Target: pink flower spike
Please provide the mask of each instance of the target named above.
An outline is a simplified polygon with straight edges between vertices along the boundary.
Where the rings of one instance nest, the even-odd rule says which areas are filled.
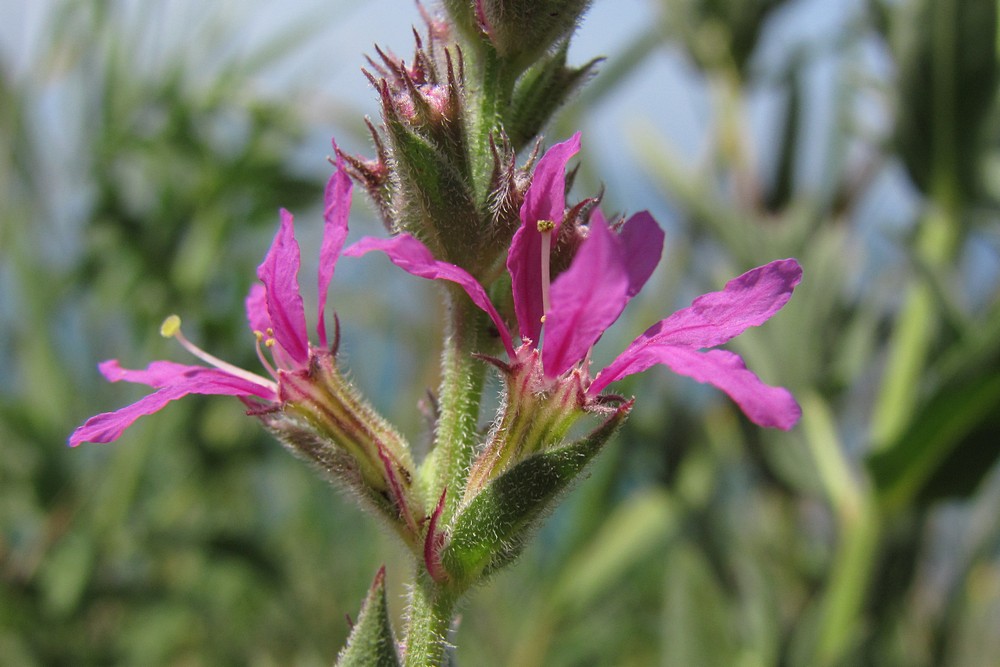
[[[350,210],[353,183],[344,168],[343,161],[334,142],[333,148],[336,159],[336,169],[326,185],[324,196],[324,228],[318,275],[318,297],[317,332],[319,344],[325,349],[328,345],[326,334],[324,314],[329,285],[333,276],[337,260],[345,242],[348,232],[348,221]]]
[[[608,327],[616,321],[627,304],[630,279],[621,241],[602,220],[596,219],[591,222],[589,235],[578,251],[570,267],[556,279],[551,288],[552,308],[546,315],[544,344],[542,348],[543,369],[546,377],[557,377],[582,360]]]
[[[123,380],[148,384],[159,387],[157,391],[142,398],[136,402],[113,412],[100,414],[90,418],[71,434],[68,443],[74,447],[84,442],[107,443],[115,440],[140,417],[155,413],[171,402],[190,394],[230,395],[244,397],[255,396],[268,400],[276,399],[274,392],[265,387],[216,369],[197,366],[186,366],[169,362],[152,362],[145,371],[122,369],[114,359],[100,364],[101,372],[111,381]]]
[[[513,237],[507,260],[507,267],[511,277],[515,310],[521,339],[530,339],[537,344],[541,330],[541,318],[544,313],[541,270],[542,236],[537,227],[539,220],[553,221],[552,238],[556,238],[565,212],[565,174],[567,162],[580,150],[580,132],[569,139],[550,148],[540,160],[535,170],[520,211],[522,224]]]
[[[287,210],[281,209],[281,224],[270,249],[262,264],[257,268],[257,275],[266,288],[267,309],[274,333],[274,338],[295,363],[305,365],[308,361],[308,340],[303,302],[299,288],[297,276],[300,265],[299,247],[295,239],[293,217]]]
[[[455,265],[435,259],[431,251],[418,240],[408,234],[402,234],[386,239],[371,237],[364,237],[343,251],[344,256],[359,257],[373,251],[383,252],[397,266],[411,274],[425,279],[450,281],[460,286],[468,295],[473,303],[489,315],[497,328],[508,355],[513,359],[515,354],[511,336],[501,316],[489,299],[484,289],[474,277],[463,269]]]

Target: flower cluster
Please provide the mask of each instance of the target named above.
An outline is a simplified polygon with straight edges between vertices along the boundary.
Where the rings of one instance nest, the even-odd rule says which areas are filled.
[[[466,269],[438,257],[422,241],[405,232],[387,238],[365,237],[345,248],[352,185],[341,158],[326,190],[323,240],[321,244],[314,346],[309,339],[305,311],[298,283],[300,256],[291,213],[281,210],[281,224],[246,300],[247,317],[266,377],[234,366],[199,349],[184,337],[176,315],[166,319],[161,333],[174,337],[207,366],[155,361],[144,370],[128,370],[112,359],[99,365],[107,380],[143,383],[157,390],[125,408],[92,417],[71,435],[70,444],[114,441],[135,421],[188,394],[232,394],[293,452],[354,490],[381,514],[423,559],[436,579],[469,578],[468,572],[448,565],[460,561],[451,542],[481,497],[489,498],[493,485],[514,474],[519,465],[559,450],[572,424],[589,413],[604,417],[604,422],[584,443],[596,452],[630,410],[632,402],[604,391],[614,382],[658,364],[723,390],[753,422],[765,427],[790,428],[801,414],[789,391],[764,384],[734,352],[714,348],[774,315],[789,299],[802,274],[795,260],[780,260],[752,270],[649,327],[604,369],[591,374],[590,351],[649,279],[660,258],[665,236],[652,216],[643,211],[618,224],[610,225],[597,207],[566,206],[566,166],[580,148],[580,134],[550,148],[538,162],[520,206],[520,223],[507,249],[506,264],[513,308],[494,305],[485,286]],[[507,359],[496,358],[488,348],[475,353],[501,370],[506,394],[491,430],[467,464],[462,489],[451,488],[458,510],[441,518],[446,488],[422,488],[408,442],[343,378],[336,361],[338,335],[328,340],[325,311],[328,290],[339,256],[358,257],[377,250],[411,275],[456,284],[491,321]],[[532,490],[549,500],[545,488]]]
[[[335,170],[326,187],[313,339],[299,285],[300,254],[291,213],[281,210],[278,230],[245,300],[246,315],[263,372],[245,371],[206,352],[184,337],[177,315],[168,316],[160,330],[203,362],[197,366],[157,360],[140,370],[125,369],[115,358],[98,366],[107,380],[145,384],[155,390],[129,406],[90,418],[70,435],[69,445],[117,440],[134,422],[189,394],[232,395],[292,452],[356,495],[397,533],[420,565],[412,592],[409,622],[405,655],[410,664],[442,663],[448,618],[460,594],[518,556],[532,530],[627,418],[635,401],[608,391],[613,383],[658,364],[724,391],[755,424],[789,430],[801,415],[789,391],[763,383],[734,352],[717,348],[748,328],[764,323],[786,304],[803,273],[793,258],[755,268],[650,326],[603,369],[591,371],[591,351],[651,277],[661,257],[665,235],[648,211],[609,222],[595,197],[569,206],[567,166],[580,149],[580,134],[554,145],[539,158],[540,141],[527,151],[543,124],[595,65],[566,66],[568,39],[590,0],[444,0],[451,23],[425,16],[428,28],[409,63],[379,48],[366,73],[381,101],[382,125],[367,122],[377,150],[373,160],[343,154],[334,143]],[[338,259],[380,252],[411,275],[448,284],[446,336],[433,446],[419,462],[407,441],[345,377],[338,360],[339,322],[328,336],[326,302]],[[384,574],[380,573],[342,659],[352,664],[397,663],[395,641],[384,609]],[[365,237],[346,247],[354,181],[366,189],[385,223],[388,237]],[[491,365],[502,376],[503,398],[488,430],[479,428],[484,379]],[[569,436],[575,423],[590,418],[596,425],[575,441]]]

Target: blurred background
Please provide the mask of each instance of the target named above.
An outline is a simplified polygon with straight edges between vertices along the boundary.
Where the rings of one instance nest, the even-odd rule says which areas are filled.
[[[780,315],[732,344],[767,382],[791,387],[804,408],[803,422],[788,435],[750,427],[721,394],[659,369],[619,388],[640,398],[632,418],[517,564],[468,596],[456,638],[461,665],[996,665],[1000,657],[1000,133],[997,111],[998,19],[994,0],[596,0],[569,52],[576,65],[606,55],[600,73],[545,132],[548,144],[583,130],[577,198],[606,187],[606,212],[651,211],[668,231],[667,250],[653,281],[597,349],[595,362],[607,361],[647,325],[753,266],[791,255],[804,264],[805,280]],[[107,384],[95,369],[107,357],[137,368],[154,359],[189,360],[176,344],[157,335],[166,314],[181,314],[188,337],[222,358],[256,368],[241,304],[283,206],[295,212],[304,250],[303,286],[312,286],[330,136],[351,152],[372,154],[361,119],[378,114],[374,96],[359,70],[375,42],[408,57],[419,12],[401,0],[195,3],[189,0],[0,0],[0,663],[14,665],[330,665],[379,564],[387,564],[391,607],[398,615],[409,566],[400,546],[245,417],[238,402],[217,396],[185,400],[139,422],[116,444],[66,448],[66,437],[84,418],[139,398],[144,388]],[[416,443],[428,435],[416,403],[436,381],[440,303],[432,288],[373,258],[340,263],[331,298],[343,326],[342,356],[360,388]],[[351,237],[382,232],[359,192]]]

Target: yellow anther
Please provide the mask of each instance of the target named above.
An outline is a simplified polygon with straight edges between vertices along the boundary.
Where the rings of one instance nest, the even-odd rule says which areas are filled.
[[[274,346],[276,342],[274,338],[267,338],[264,342],[265,347],[270,348]]]
[[[553,231],[555,226],[554,221],[550,220],[543,220],[545,219],[537,221],[537,230],[542,233],[549,232]]]
[[[160,330],[161,337],[169,338],[174,337],[180,330],[181,324],[181,320],[178,315],[172,314],[165,319],[161,325]]]

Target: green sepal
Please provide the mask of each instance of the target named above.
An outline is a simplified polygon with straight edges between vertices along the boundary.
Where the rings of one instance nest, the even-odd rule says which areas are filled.
[[[318,434],[314,428],[303,419],[286,413],[277,412],[260,416],[262,422],[287,450],[297,457],[311,464],[323,478],[350,493],[394,529],[407,545],[414,549],[419,547],[419,538],[409,526],[397,500],[392,493],[392,489],[377,489],[365,481],[357,459],[350,452]]]
[[[510,109],[505,119],[505,129],[515,150],[519,151],[537,135],[555,112],[594,72],[596,67],[603,59],[597,58],[578,68],[566,67],[568,40],[556,51],[531,67],[519,80],[514,91]]]
[[[459,265],[475,274],[477,261],[484,238],[477,206],[466,176],[456,167],[456,162],[425,138],[407,127],[401,120],[387,119],[386,128],[391,141],[397,181],[395,209],[397,213],[397,231],[409,232],[429,246],[435,256]]]
[[[336,667],[391,667],[401,665],[390,621],[385,590],[385,570],[384,565],[378,572],[362,606],[359,616],[348,638],[347,643],[338,656]]]
[[[513,561],[520,553],[538,522],[554,505],[559,496],[584,469],[627,418],[633,404],[631,400],[617,407],[612,415],[587,436],[569,445],[539,453],[524,460],[490,482],[474,498],[461,508],[452,522],[448,539],[439,555],[451,585],[461,591]]]

